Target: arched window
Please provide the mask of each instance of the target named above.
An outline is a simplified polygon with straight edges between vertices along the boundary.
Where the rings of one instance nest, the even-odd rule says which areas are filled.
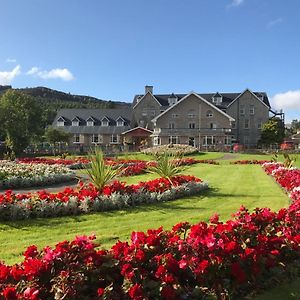
[[[213,112],[210,110],[208,110],[206,114],[207,117],[213,117]]]

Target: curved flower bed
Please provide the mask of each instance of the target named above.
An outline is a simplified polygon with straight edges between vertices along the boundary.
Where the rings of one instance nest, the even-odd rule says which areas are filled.
[[[296,201],[291,206],[276,213],[264,208],[250,212],[243,207],[236,213],[234,218],[224,223],[220,222],[216,214],[210,220],[210,224],[202,222],[194,225],[187,223],[179,223],[169,231],[165,231],[161,228],[144,232],[132,232],[131,242],[118,242],[109,250],[99,250],[93,241],[96,237],[77,237],[72,242],[64,241],[57,244],[54,248],[46,247],[40,252],[34,244],[25,251],[23,263],[10,266],[0,263],[0,293],[3,299],[133,299],[137,300],[148,299],[209,299],[213,296],[219,299],[240,299],[277,282],[300,271],[300,201]]]
[[[66,215],[74,215],[84,213],[121,209],[128,207],[132,207],[144,203],[150,203],[173,200],[179,198],[199,193],[201,191],[208,188],[208,184],[193,176],[177,176],[172,178],[172,184],[166,179],[161,178],[137,184],[131,185],[116,181],[111,184],[104,187],[101,193],[91,184],[87,186],[80,185],[79,189],[66,188],[63,192],[55,193],[49,193],[45,191],[40,191],[35,193],[19,194],[14,194],[11,190],[7,190],[4,194],[0,194],[0,220],[13,220],[40,217],[54,217]]]
[[[281,163],[266,163],[262,165],[264,169],[267,174],[272,176],[281,187],[284,188],[287,193],[289,193],[289,196],[293,201],[300,200],[300,170],[296,168],[287,168]]]
[[[59,158],[57,159],[41,158],[35,157],[37,158],[30,158],[26,157],[28,158],[20,158],[17,160],[19,163],[26,164],[43,164],[52,165],[56,164],[57,165],[61,165],[69,167],[71,169],[79,169],[86,168],[87,166],[90,162],[87,158],[80,157],[73,159],[63,159]]]
[[[0,161],[0,189],[3,189],[19,187],[25,187],[43,185],[51,184],[60,182],[69,181],[75,178],[75,174],[67,168],[58,165],[38,164],[24,164],[7,161]]]

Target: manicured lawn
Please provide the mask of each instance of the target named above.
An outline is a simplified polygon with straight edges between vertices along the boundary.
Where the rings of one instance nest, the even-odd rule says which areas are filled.
[[[198,164],[191,167],[186,173],[195,175],[209,182],[211,189],[200,195],[169,202],[153,205],[145,205],[132,209],[78,216],[49,219],[41,219],[13,222],[0,223],[0,258],[10,265],[21,260],[21,254],[28,245],[35,244],[41,247],[54,244],[65,239],[73,239],[75,235],[79,235],[95,233],[102,246],[108,248],[118,240],[127,240],[134,229],[139,231],[162,226],[168,228],[181,221],[188,221],[192,222],[207,221],[212,214],[219,213],[222,220],[228,219],[242,204],[251,209],[258,207],[270,207],[275,210],[288,205],[288,198],[275,182],[264,173],[259,165],[223,165],[218,166],[202,164]],[[155,176],[147,174],[125,178],[130,183],[151,179]]]

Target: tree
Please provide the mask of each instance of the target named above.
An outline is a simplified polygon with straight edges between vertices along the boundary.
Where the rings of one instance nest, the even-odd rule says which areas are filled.
[[[285,135],[284,130],[284,125],[280,119],[278,118],[273,118],[268,121],[268,122],[264,124],[262,128],[261,135],[260,144],[268,146],[272,144],[278,144],[282,143],[283,140]]]
[[[53,145],[53,152],[55,156],[55,144],[57,143],[64,142],[68,142],[71,136],[71,134],[66,132],[62,130],[51,127],[48,127],[45,131],[45,137],[46,141]]]
[[[17,91],[9,90],[0,98],[0,115],[1,133],[4,139],[8,151],[11,153],[19,154],[33,141],[41,137],[43,130],[41,123],[41,110],[33,98]]]

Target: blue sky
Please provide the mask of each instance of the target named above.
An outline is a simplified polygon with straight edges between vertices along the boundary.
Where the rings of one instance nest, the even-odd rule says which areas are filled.
[[[256,91],[264,91],[268,93],[273,107],[277,109],[283,108],[286,113],[286,120],[300,119],[300,0],[294,0],[111,0],[63,0],[1,0],[0,21],[0,84],[10,84],[14,87],[25,87],[44,86],[66,92],[94,96],[99,98],[130,102],[135,94],[143,93],[145,85],[154,85],[154,93],[221,92],[241,92],[246,88]]]

